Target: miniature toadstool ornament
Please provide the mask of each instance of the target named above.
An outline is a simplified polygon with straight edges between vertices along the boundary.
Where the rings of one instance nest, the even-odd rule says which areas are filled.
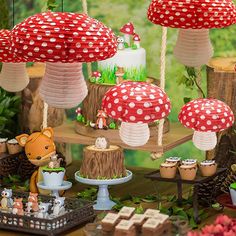
[[[148,19],[155,24],[158,24],[166,27],[179,28],[179,33],[176,45],[174,50],[174,54],[178,61],[187,66],[194,67],[198,67],[207,63],[213,54],[213,49],[209,37],[209,29],[214,28],[221,28],[229,26],[234,23],[235,15],[235,6],[231,0],[197,0],[193,1],[187,0],[183,1],[175,0],[152,0],[148,10]]]
[[[190,128],[194,130],[193,141],[194,145],[199,149],[204,151],[211,150],[216,146],[217,142],[216,132],[222,131],[232,126],[234,122],[234,115],[230,107],[223,102],[216,99],[208,99],[204,98],[202,99],[196,99],[188,103],[183,106],[179,115],[179,120],[186,128]]]
[[[101,79],[101,72],[97,71],[95,71],[92,73],[92,77],[94,77],[96,81],[97,83],[100,77]]]
[[[130,36],[134,34],[135,32],[135,30],[133,24],[130,22],[126,24],[120,29],[120,32],[124,34],[124,38],[126,43],[130,46]]]
[[[12,46],[15,53],[21,57],[30,60],[46,62],[46,69],[44,77],[41,84],[40,93],[44,100],[51,106],[59,108],[71,108],[83,101],[87,94],[87,88],[82,71],[82,62],[89,62],[106,59],[113,56],[116,52],[117,47],[116,38],[112,31],[100,22],[95,19],[91,18],[85,14],[81,14],[61,12],[44,12],[30,17],[14,27],[12,31]]]
[[[134,44],[135,45],[136,45],[139,50],[140,47],[140,42],[141,40],[139,35],[138,34],[134,34],[133,38]]]
[[[122,141],[126,144],[134,147],[141,146],[147,143],[150,136],[150,132],[148,124],[154,121],[165,118],[170,112],[170,101],[165,92],[157,86],[143,82],[124,82],[124,83],[117,85],[108,91],[105,95],[102,101],[102,106],[103,110],[107,113],[107,115],[114,119],[120,120],[122,121],[119,133]]]
[[[0,62],[2,62],[2,70],[0,76],[0,83],[1,87],[7,91],[12,92],[17,92],[21,91],[27,86],[29,82],[29,78],[26,69],[26,60],[24,60],[20,58],[15,56],[10,50],[10,31],[8,30],[3,29],[1,30],[0,31]]]

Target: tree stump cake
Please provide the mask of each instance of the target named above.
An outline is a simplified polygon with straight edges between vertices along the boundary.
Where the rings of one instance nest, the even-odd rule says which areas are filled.
[[[83,153],[83,157],[82,164],[80,169],[80,173],[82,177],[93,179],[110,179],[124,177],[126,176],[126,170],[124,164],[124,158],[123,149],[118,146],[112,145],[105,149],[98,148],[94,145],[92,145],[84,148]]]

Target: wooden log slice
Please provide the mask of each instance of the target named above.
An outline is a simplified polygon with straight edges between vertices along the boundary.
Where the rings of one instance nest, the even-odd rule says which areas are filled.
[[[123,149],[118,146],[112,145],[107,149],[99,149],[97,148],[93,145],[84,148],[83,153],[83,157],[82,164],[80,169],[80,173],[83,177],[93,179],[110,179],[115,178],[122,177],[126,176],[126,170],[124,164],[124,158]]]

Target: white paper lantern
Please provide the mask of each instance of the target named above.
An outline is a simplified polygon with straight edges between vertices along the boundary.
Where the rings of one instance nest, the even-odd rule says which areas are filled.
[[[177,41],[176,45],[174,49],[174,54],[178,61],[183,64],[190,67],[198,67],[208,63],[208,62],[213,55],[213,48],[210,41],[209,34],[209,30],[207,29],[180,29],[179,32]]]
[[[214,149],[217,143],[217,139],[216,134],[215,132],[205,132],[195,131],[193,135],[193,142],[196,147],[201,150],[206,151]]]
[[[82,63],[51,63],[47,62],[46,65],[45,75],[44,76],[40,88],[40,94],[44,101],[53,107],[66,109],[75,107],[82,102],[87,95],[88,92],[86,82],[85,82],[82,70]]]
[[[148,142],[150,135],[150,131],[147,123],[140,124],[138,123],[134,123],[122,122],[121,125],[119,132],[121,140],[126,144],[133,147],[143,146],[144,145]]]
[[[14,63],[8,62],[10,63],[3,63],[2,66],[2,70],[0,76],[0,83],[1,87],[7,91],[12,92],[17,92],[21,91],[28,85],[29,81],[29,77],[26,70],[26,63]]]

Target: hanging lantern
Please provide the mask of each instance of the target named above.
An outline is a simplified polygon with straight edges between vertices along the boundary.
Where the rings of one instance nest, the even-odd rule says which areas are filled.
[[[46,62],[46,66],[45,77],[43,78],[42,87],[40,90],[40,94],[51,106],[59,108],[71,108],[77,106],[84,99],[87,94],[86,82],[83,80],[82,67],[78,62],[89,62],[103,60],[113,56],[116,52],[117,45],[114,33],[100,22],[84,14],[69,13],[63,12],[45,12],[30,17],[14,27],[12,31],[12,45],[14,52],[18,55],[30,60],[31,59],[35,61]],[[57,85],[54,83],[52,88],[48,88],[56,78],[57,76]],[[58,94],[52,93],[54,89]],[[59,78],[62,80],[59,84]],[[73,89],[71,85],[73,81]],[[69,72],[71,69],[71,75]],[[66,89],[72,89],[69,91]]]
[[[8,30],[0,30],[0,62],[2,62],[2,70],[0,76],[0,86],[7,91],[12,92],[17,92],[21,91],[27,86],[29,82],[29,78],[26,69],[26,60],[20,58],[15,56],[10,50],[10,31]]]
[[[211,150],[216,146],[217,142],[216,132],[222,131],[232,126],[234,122],[234,115],[232,111],[229,106],[228,106],[223,102],[216,99],[196,99],[188,103],[183,106],[179,115],[179,120],[186,128],[190,128],[194,130],[193,141],[194,145],[199,149],[204,151]]]
[[[124,83],[117,85],[108,91],[105,95],[102,101],[102,108],[106,113],[109,116],[114,119],[117,119],[122,121],[120,129],[120,137],[122,141],[128,145],[133,147],[145,145],[149,139],[150,135],[148,124],[149,123],[165,118],[170,112],[170,101],[165,92],[155,85],[142,82],[124,82]]]
[[[174,50],[174,54],[178,61],[187,66],[194,67],[198,67],[207,63],[213,54],[213,48],[212,48],[209,36],[209,29],[214,28],[223,28],[234,24],[235,18],[235,6],[231,0],[224,0],[220,1],[216,0],[199,0],[191,1],[165,0],[161,1],[157,0],[152,0],[148,10],[148,19],[155,24],[158,24],[167,27],[178,28],[180,29],[176,45]]]

